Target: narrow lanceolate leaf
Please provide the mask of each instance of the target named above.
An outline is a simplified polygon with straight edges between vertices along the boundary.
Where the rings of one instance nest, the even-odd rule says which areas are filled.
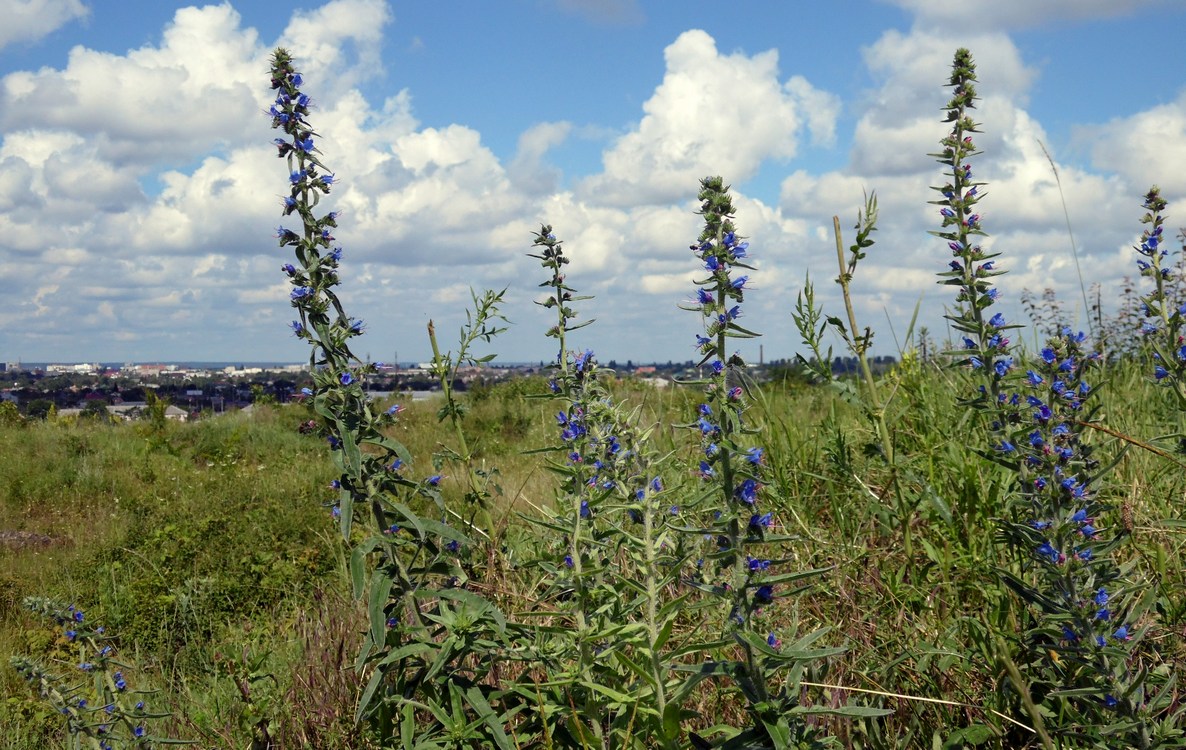
[[[387,623],[387,615],[384,611],[393,585],[392,579],[381,571],[377,570],[372,574],[368,602],[368,614],[371,630],[371,637],[376,644],[383,643],[386,637]]]

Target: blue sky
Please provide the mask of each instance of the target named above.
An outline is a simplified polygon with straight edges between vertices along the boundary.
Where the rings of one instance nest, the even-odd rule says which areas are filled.
[[[678,310],[698,269],[687,247],[698,231],[692,203],[699,175],[722,173],[738,192],[739,223],[759,267],[747,303],[748,326],[763,331],[766,359],[790,356],[799,348],[789,317],[806,272],[818,281],[820,301],[836,312],[831,215],[850,226],[866,189],[881,195],[882,230],[855,283],[858,316],[878,332],[875,350],[892,354],[913,312],[942,339],[947,290],[932,283],[946,262],[944,249],[925,233],[937,223],[926,202],[938,168],[926,156],[944,134],[941,114],[947,65],[956,47],[969,46],[978,60],[984,136],[976,170],[991,183],[982,214],[1008,275],[1000,278],[1006,315],[1024,323],[1019,294],[1051,287],[1072,308],[1080,296],[1059,198],[1040,140],[1057,162],[1085,274],[1112,298],[1122,276],[1132,274],[1140,195],[1156,181],[1174,208],[1186,189],[1186,53],[1164,31],[1186,26],[1186,5],[1170,0],[975,0],[951,5],[922,0],[739,3],[723,14],[718,3],[627,0],[507,0],[499,3],[342,0],[288,4],[237,2],[206,6],[129,1],[0,0],[0,158],[0,360],[301,360],[305,351],[285,330],[291,316],[274,232],[285,169],[270,155],[265,57],[277,43],[291,48],[305,71],[325,161],[338,172],[345,301],[369,326],[361,350],[378,359],[425,359],[424,323],[456,331],[471,288],[505,288],[512,329],[493,347],[504,361],[550,358],[546,316],[532,304],[541,273],[526,256],[533,229],[547,220],[568,246],[573,286],[597,296],[583,309],[599,321],[577,340],[607,360],[663,361],[691,359],[698,316]],[[742,353],[756,359],[758,342],[748,342]]]

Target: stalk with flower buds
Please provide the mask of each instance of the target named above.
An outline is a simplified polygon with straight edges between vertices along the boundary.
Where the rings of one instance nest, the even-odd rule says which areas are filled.
[[[1141,275],[1154,281],[1154,290],[1140,298],[1145,319],[1139,330],[1150,342],[1156,362],[1152,372],[1155,380],[1171,389],[1177,409],[1186,413],[1186,303],[1175,306],[1169,291],[1175,280],[1174,269],[1168,261],[1167,243],[1163,235],[1165,218],[1163,213],[1167,205],[1157,186],[1153,186],[1145,196],[1143,207],[1146,212],[1140,222],[1148,226],[1143,232],[1136,250],[1139,255],[1137,263]],[[1186,447],[1186,435],[1179,435],[1182,445]]]
[[[72,747],[86,747],[101,750],[146,750],[179,743],[174,739],[161,737],[152,731],[151,723],[171,715],[147,708],[148,693],[132,689],[124,673],[131,668],[119,659],[115,650],[116,639],[75,605],[66,606],[42,597],[29,597],[24,600],[25,608],[54,622],[59,634],[75,661],[76,678],[69,678],[50,671],[38,661],[22,657],[11,657],[10,663],[65,720]]]
[[[741,691],[751,716],[751,725],[740,729],[723,747],[820,747],[824,736],[800,717],[812,711],[800,705],[800,676],[805,663],[842,650],[807,648],[827,631],[818,629],[784,650],[781,637],[764,626],[785,585],[821,574],[820,570],[778,572],[780,561],[767,558],[769,546],[792,539],[777,534],[772,512],[764,510],[766,460],[764,447],[750,443],[756,431],[745,425],[748,398],[740,380],[746,364],[738,353],[727,353],[730,340],[759,335],[737,323],[750,277],[735,272],[755,270],[748,263],[748,244],[739,235],[733,220],[735,211],[729,191],[720,176],[703,179],[698,197],[705,226],[692,250],[708,275],[697,282],[696,298],[688,307],[700,313],[705,333],[697,336],[697,348],[710,371],[704,385],[705,400],[699,406],[692,428],[699,436],[701,456],[697,473],[705,487],[702,503],[710,503],[712,520],[703,532],[715,548],[704,556],[699,577],[692,585],[724,603],[726,637],[737,651],[736,659],[715,660],[701,667],[701,674],[728,676]],[[778,671],[794,664],[791,675],[779,684]]]
[[[536,235],[533,255],[552,276],[540,285],[550,290],[541,306],[555,310],[556,324],[547,333],[561,343],[550,383],[553,397],[563,404],[555,417],[563,460],[551,467],[563,478],[555,511],[542,523],[565,539],[555,558],[540,563],[550,575],[548,591],[558,611],[571,621],[556,649],[568,659],[575,655],[576,665],[548,664],[554,677],[549,710],[560,720],[550,735],[573,746],[625,747],[641,737],[651,737],[658,747],[680,748],[681,703],[698,680],[685,680],[671,670],[664,650],[677,617],[685,610],[685,597],[669,598],[664,594],[678,583],[685,555],[681,541],[669,525],[681,510],[664,502],[669,493],[658,473],[663,462],[648,446],[650,430],[638,427],[638,411],[628,411],[611,397],[592,351],[566,351],[566,334],[593,321],[573,325],[576,314],[570,303],[589,297],[575,295],[561,271],[568,262],[561,243],[546,224]]]
[[[1010,341],[1004,334],[1017,325],[1009,325],[1002,313],[989,314],[988,310],[1000,297],[990,279],[1005,272],[997,269],[994,259],[1000,254],[986,252],[978,242],[986,235],[975,207],[984,198],[983,183],[975,180],[969,158],[979,154],[972,137],[979,132],[979,125],[969,115],[977,100],[975,64],[969,51],[961,48],[955,53],[949,85],[954,90],[947,106],[947,121],[952,123],[952,130],[941,142],[942,152],[932,154],[946,169],[947,183],[934,189],[943,197],[930,203],[940,206],[941,229],[931,233],[946,241],[952,254],[948,270],[940,274],[940,283],[958,288],[956,312],[947,316],[956,330],[962,334],[962,347],[953,352],[959,362],[982,374],[984,382],[979,399],[993,409],[1001,396],[1002,382],[1015,366],[1009,352]]]
[[[499,747],[510,747],[504,729],[507,721],[492,705],[502,707],[488,674],[497,668],[506,629],[505,619],[487,599],[464,588],[467,578],[456,553],[472,540],[451,525],[439,488],[439,473],[416,482],[404,475],[410,458],[405,448],[382,432],[393,423],[398,406],[382,411],[367,398],[359,380],[376,366],[360,364],[349,348],[349,340],[363,333],[363,323],[347,315],[335,293],[342,250],[334,244],[337,213],[316,214],[316,208],[336,182],[317,154],[314,130],[307,118],[313,103],[300,89],[304,82],[286,51],[278,48],[272,58],[271,85],[278,95],[269,113],[274,127],[286,135],[275,140],[279,156],[288,160],[290,194],[284,199],[283,214],[300,218],[301,231],[280,227],[277,232],[281,247],[292,247],[297,263],[281,267],[293,287],[290,298],[300,317],[291,324],[295,334],[310,344],[314,385],[307,394],[340,473],[331,486],[338,494],[332,511],[339,519],[342,538],[352,547],[349,568],[356,597],[366,596],[369,622],[356,665],[371,672],[357,706],[357,718],[369,717],[383,740],[416,736],[423,741],[446,737],[488,741]],[[440,522],[422,515],[415,507],[429,503],[441,510]],[[366,539],[359,541],[353,531],[358,520],[369,520]],[[474,335],[484,335],[486,316]]]

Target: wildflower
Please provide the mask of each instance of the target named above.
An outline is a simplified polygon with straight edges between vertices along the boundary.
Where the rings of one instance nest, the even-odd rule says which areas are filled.
[[[760,447],[751,447],[746,453],[746,458],[749,463],[756,465],[760,464],[763,458],[764,450]]]
[[[569,554],[563,558],[564,565],[569,568],[574,568],[574,562],[572,556]]]
[[[427,479],[427,483],[431,486],[438,486],[443,477],[440,474],[431,476]]]
[[[767,638],[767,644],[772,648],[777,650],[781,647],[782,643],[781,639],[779,639],[775,633],[770,633]]]
[[[759,515],[757,514],[752,515],[749,521],[749,527],[752,529],[766,529],[770,528],[772,521],[772,512]]]
[[[304,328],[301,322],[295,320],[290,323],[290,327],[292,328],[294,335],[300,336],[304,332]]]
[[[354,378],[350,372],[345,372],[340,375],[339,379],[340,383],[344,386],[349,386],[354,382]]]
[[[758,484],[753,478],[748,478],[739,485],[735,491],[736,496],[742,501],[751,505],[755,502],[758,488]]]
[[[1050,542],[1045,542],[1036,549],[1038,555],[1049,560],[1054,563],[1060,563],[1064,559],[1062,554],[1052,546]]]
[[[766,605],[772,603],[774,599],[773,586],[767,584],[763,584],[757,588],[754,594],[754,601],[755,605]]]
[[[770,567],[771,561],[767,560],[763,560],[747,556],[747,565],[750,572],[755,572],[767,570]]]

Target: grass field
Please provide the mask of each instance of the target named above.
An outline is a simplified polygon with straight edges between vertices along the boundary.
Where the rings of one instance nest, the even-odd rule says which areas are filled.
[[[298,433],[305,408],[292,406],[157,428],[58,422],[36,423],[0,429],[5,466],[0,487],[0,651],[47,660],[70,658],[60,631],[21,609],[23,596],[41,595],[76,604],[107,625],[137,687],[159,690],[154,702],[172,712],[167,733],[210,747],[248,747],[263,727],[278,747],[356,748],[368,746],[367,729],[352,722],[360,680],[351,666],[367,615],[351,597],[343,549],[328,507],[333,469],[323,440]],[[771,615],[784,633],[831,627],[825,641],[845,649],[804,676],[808,703],[851,702],[894,709],[889,717],[827,721],[830,731],[851,747],[957,747],[982,738],[984,746],[1021,747],[1035,740],[995,711],[1026,724],[1003,680],[1004,668],[989,636],[1018,615],[995,571],[1017,565],[994,539],[1014,476],[977,453],[986,433],[955,400],[970,388],[965,373],[908,360],[884,379],[895,449],[905,460],[904,491],[885,497],[885,463],[863,450],[873,440],[867,420],[834,389],[793,384],[756,390],[750,415],[768,452],[770,484],[766,502],[795,541],[778,552],[791,569],[827,568],[804,593],[781,600]],[[1131,540],[1118,551],[1132,578],[1151,580],[1157,626],[1144,643],[1142,659],[1181,668],[1186,652],[1186,587],[1182,565],[1186,528],[1179,518],[1186,491],[1182,457],[1153,450],[1156,436],[1174,431],[1162,396],[1138,367],[1119,363],[1106,370],[1104,427],[1090,437],[1102,456],[1122,456],[1102,492],[1114,508],[1099,525],[1124,528]],[[513,617],[532,610],[539,593],[531,561],[553,542],[525,520],[552,505],[558,480],[523,450],[554,444],[555,421],[550,402],[525,397],[546,390],[543,381],[521,380],[473,392],[465,430],[478,441],[477,460],[497,471],[496,540],[468,553],[471,583]],[[669,465],[694,466],[693,447],[681,425],[694,421],[695,389],[655,389],[627,380],[614,385],[614,394],[639,408],[641,423],[659,425],[652,439],[659,448],[686,457]],[[0,736],[14,749],[66,747],[60,719],[8,668],[1,677]],[[432,402],[409,403],[394,431],[425,471],[443,436]],[[706,725],[737,707],[710,682],[695,698]],[[456,502],[457,481],[448,475],[440,482],[447,502]],[[961,727],[989,726],[986,736],[956,736]],[[692,487],[687,476],[670,476],[668,485]],[[691,630],[704,626],[691,616],[679,626]]]

